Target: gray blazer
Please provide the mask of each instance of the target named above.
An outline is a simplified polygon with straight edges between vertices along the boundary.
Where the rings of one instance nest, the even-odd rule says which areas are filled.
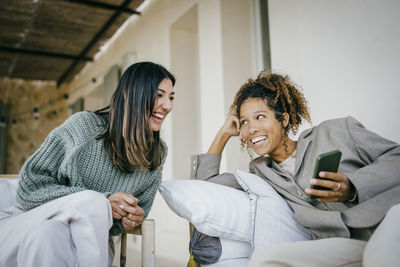
[[[286,200],[293,210],[295,220],[312,231],[314,239],[333,237],[347,237],[368,240],[374,229],[379,223],[391,206],[400,202],[400,148],[399,144],[386,139],[364,128],[361,123],[351,117],[326,121],[301,133],[297,145],[295,173],[293,178],[275,162],[270,157],[259,157],[251,161],[249,166],[250,172],[254,173],[263,178],[273,186]],[[316,159],[318,155],[338,148],[343,153],[339,169],[355,186],[358,196],[357,200],[353,203],[334,202],[324,203],[311,199],[304,191],[310,186],[309,182],[312,177]],[[220,155],[210,154],[201,154],[192,157],[192,178],[205,180],[241,189],[233,174],[227,173],[219,174]]]

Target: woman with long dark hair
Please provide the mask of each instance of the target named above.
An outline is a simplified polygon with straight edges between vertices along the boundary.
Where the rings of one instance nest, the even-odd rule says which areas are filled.
[[[160,137],[160,128],[166,117],[173,107],[175,78],[170,72],[160,65],[149,62],[141,62],[132,65],[125,71],[113,96],[110,105],[95,112],[80,112],[73,115],[64,123],[52,131],[39,149],[26,161],[21,170],[17,195],[17,206],[3,211],[0,215],[0,266],[109,266],[113,260],[108,251],[109,236],[119,234],[137,227],[148,214],[153,203],[156,191],[161,181],[162,169],[167,153],[167,147]]]

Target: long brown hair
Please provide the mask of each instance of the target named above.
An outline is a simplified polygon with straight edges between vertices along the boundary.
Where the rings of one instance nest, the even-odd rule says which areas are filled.
[[[105,152],[111,159],[114,165],[123,172],[127,172],[148,170],[152,171],[159,168],[165,156],[166,151],[160,139],[160,134],[151,130],[150,125],[150,119],[154,106],[157,94],[158,87],[162,80],[166,78],[171,80],[172,84],[175,85],[175,79],[173,75],[161,65],[150,62],[141,62],[132,65],[125,71],[115,92],[112,97],[110,105],[95,112],[106,120],[107,124],[107,131],[97,137],[104,140],[104,146]]]

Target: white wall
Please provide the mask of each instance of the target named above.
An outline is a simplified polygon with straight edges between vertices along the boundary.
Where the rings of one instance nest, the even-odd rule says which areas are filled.
[[[84,110],[95,111],[99,109],[104,107],[104,99],[103,88],[101,84],[100,86],[93,90],[91,93],[84,97],[84,102],[83,100],[84,106]]]
[[[216,132],[224,120],[224,104],[225,102],[223,88],[223,62],[222,54],[221,1],[209,0],[204,0],[199,2],[199,77],[200,93],[199,97],[200,105],[200,116],[201,138],[200,146],[203,152],[206,152]]]
[[[253,76],[254,64],[252,54],[252,35],[251,0],[221,0],[222,42],[223,68],[224,108],[223,112],[224,118],[227,116],[235,95],[238,90],[245,81]],[[247,171],[250,158],[246,151],[240,151],[240,143],[238,138],[231,138],[226,147],[223,156],[226,160],[226,166],[220,169],[232,172],[236,169]]]
[[[201,153],[200,142],[200,138],[201,134],[200,129],[199,94],[198,69],[199,64],[198,61],[198,9],[196,4],[171,26],[171,67],[177,79],[175,89],[178,93],[171,116],[173,117],[172,122],[173,127],[172,131],[173,153],[171,154],[173,163],[173,175],[174,179],[188,179],[190,172],[190,154]]]
[[[400,126],[399,121],[400,107],[398,103],[400,96],[400,86],[398,80],[398,72],[400,68],[400,1],[394,0],[335,0],[269,0],[269,14],[271,49],[272,65],[273,69],[289,75],[297,83],[303,87],[305,96],[308,100],[314,125],[326,119],[351,115],[357,118],[368,128],[396,142],[400,142]]]

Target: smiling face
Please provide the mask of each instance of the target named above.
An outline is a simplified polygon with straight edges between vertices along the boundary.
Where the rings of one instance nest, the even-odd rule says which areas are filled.
[[[284,120],[282,123],[276,119],[275,114],[266,104],[265,101],[259,98],[249,98],[243,102],[240,108],[240,114],[241,134],[242,136],[253,150],[257,154],[261,156],[267,154],[276,161],[280,162],[287,157],[284,145],[285,130],[282,125],[286,126],[288,122],[288,115],[284,113]]]
[[[170,79],[166,78],[161,81],[158,87],[157,94],[154,107],[150,119],[150,127],[153,132],[160,131],[161,126],[167,115],[173,108],[173,104],[175,92],[173,90],[173,85]]]

